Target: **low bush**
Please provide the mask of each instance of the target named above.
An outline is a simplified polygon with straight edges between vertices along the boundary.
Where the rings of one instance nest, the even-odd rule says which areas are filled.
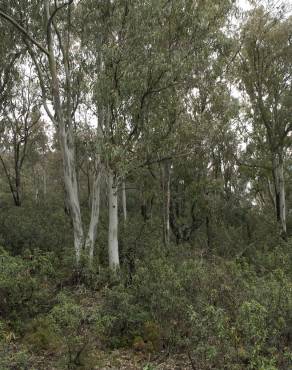
[[[292,286],[287,261],[290,257],[283,249],[279,248],[279,255],[266,259],[268,264],[258,271],[257,266],[247,263],[244,257],[231,261],[219,258],[203,259],[190,254],[180,259],[170,255],[138,263],[131,285],[120,285],[106,291],[102,313],[108,317],[105,323],[106,333],[112,345],[128,346],[132,345],[136,350],[149,351],[163,347],[171,351],[185,351],[199,369],[207,369],[211,367],[234,369],[282,369],[287,365],[290,354],[287,344],[284,339],[285,328],[289,327],[292,308]],[[146,333],[147,323],[151,323],[150,327],[156,339],[150,339]],[[277,263],[272,263],[273,258]],[[278,262],[282,259],[283,263]]]
[[[10,320],[14,325],[19,324],[21,327],[24,319],[35,316],[38,312],[43,310],[50,305],[53,295],[50,284],[50,279],[54,274],[54,269],[52,263],[52,255],[48,253],[42,253],[38,251],[31,253],[28,250],[23,257],[17,256],[12,256],[2,248],[0,250],[0,315],[3,319]]]

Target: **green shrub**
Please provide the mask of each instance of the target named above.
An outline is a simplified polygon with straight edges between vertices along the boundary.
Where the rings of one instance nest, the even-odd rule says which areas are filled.
[[[2,249],[0,249],[0,311],[2,317],[21,324],[25,318],[32,317],[40,310],[47,306],[52,296],[52,292],[50,288],[49,278],[54,272],[52,265],[52,256],[49,254],[38,253],[36,250],[33,255],[28,252],[24,257],[16,256],[12,256]]]
[[[103,318],[104,326],[104,338],[107,344],[114,348],[122,347],[131,345],[135,337],[142,335],[143,327],[144,323],[149,319],[149,315],[137,301],[130,291],[126,290],[122,285],[112,287],[112,289],[105,289],[104,294],[104,303],[101,309],[100,313]]]
[[[223,366],[230,362],[231,359],[234,355],[234,349],[232,343],[232,327],[230,324],[230,319],[224,309],[209,305],[208,305],[198,314],[191,306],[189,312],[192,331],[189,349],[193,357],[196,358],[197,363],[202,367],[205,365],[212,366]]]
[[[69,219],[65,216],[63,208],[59,206],[54,206],[49,203],[44,207],[37,208],[33,205],[29,205],[20,207],[2,208],[0,214],[0,228],[1,242],[5,248],[14,254],[23,254],[26,249],[32,250],[37,249],[53,252],[60,255],[64,248],[72,243]]]
[[[145,262],[137,261],[136,270],[130,285],[120,285],[106,292],[101,312],[107,319],[105,336],[112,339],[108,342],[124,346],[132,346],[138,350],[146,351],[151,350],[151,342],[154,349],[164,347],[171,351],[185,351],[196,360],[198,368],[207,369],[212,367],[234,369],[280,369],[288,363],[289,352],[281,334],[289,324],[289,318],[292,311],[291,301],[292,297],[291,291],[292,287],[288,267],[289,254],[285,248],[278,248],[270,258],[264,257],[263,262],[267,264],[260,267],[252,264],[244,256],[231,261],[222,258],[202,259],[186,248],[183,254],[180,250],[180,256],[170,247],[167,255],[149,259]],[[154,323],[155,340],[150,339],[145,331],[148,322]]]
[[[68,368],[72,369],[83,366],[87,359],[90,346],[97,340],[99,332],[101,331],[101,322],[95,310],[90,307],[83,306],[75,302],[71,296],[62,292],[57,297],[58,302],[51,311],[49,317],[53,325],[55,332],[61,339],[66,349],[66,363]]]
[[[23,339],[23,343],[32,351],[35,353],[38,353],[42,351],[51,351],[55,352],[61,346],[61,342],[60,338],[57,334],[55,328],[51,319],[45,316],[41,316],[31,321],[26,328],[26,332]]]

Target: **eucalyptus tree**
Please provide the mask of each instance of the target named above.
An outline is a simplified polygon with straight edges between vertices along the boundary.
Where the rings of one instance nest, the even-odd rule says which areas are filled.
[[[6,23],[6,32],[10,33],[11,29],[16,29],[34,65],[37,76],[42,97],[42,103],[48,117],[54,124],[58,133],[58,138],[62,155],[65,189],[73,227],[76,262],[79,264],[82,249],[85,244],[84,226],[82,220],[77,181],[73,119],[80,101],[80,92],[84,62],[81,50],[82,46],[82,35],[74,34],[75,17],[78,12],[78,8],[83,4],[77,3],[74,7],[73,0],[60,3],[52,1],[14,1],[9,7],[6,1],[0,1],[0,14],[2,28]],[[92,209],[97,207],[96,202],[92,202]],[[99,176],[95,176],[95,185],[99,180]]]
[[[291,100],[292,70],[291,18],[285,19],[271,13],[260,6],[252,10],[242,30],[242,47],[238,57],[238,71],[239,85],[245,95],[247,102],[247,111],[252,121],[254,143],[262,148],[263,153],[267,153],[273,180],[276,215],[284,238],[287,232],[286,219],[285,178],[285,161],[287,150],[292,144],[289,135],[292,130],[292,122],[291,118],[292,110]]]
[[[118,265],[117,211],[118,184],[141,163],[159,159],[155,154],[153,140],[158,141],[172,132],[171,126],[175,120],[172,115],[176,116],[175,108],[177,100],[192,90],[198,73],[200,63],[208,56],[215,52],[229,13],[232,8],[232,1],[214,2],[157,1],[143,2],[135,2],[120,0],[110,2],[102,0],[97,8],[94,1],[88,0],[85,7],[87,16],[86,28],[88,48],[91,52],[92,70],[96,75],[93,99],[97,107],[96,111],[102,132],[103,163],[107,169],[109,181],[109,256],[115,256],[116,260],[109,261],[111,266]],[[168,230],[169,196],[165,195],[166,202],[164,206],[165,224]]]

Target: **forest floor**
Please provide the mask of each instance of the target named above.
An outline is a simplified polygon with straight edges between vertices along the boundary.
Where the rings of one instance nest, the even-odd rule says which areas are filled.
[[[122,351],[118,350],[109,353],[105,353],[101,354],[100,360],[100,364],[95,367],[95,369],[104,370],[162,370],[187,370],[192,369],[189,359],[185,356],[181,355],[173,356],[170,357],[163,353],[157,354],[152,356],[127,350]]]
[[[169,356],[163,352],[151,355],[138,352],[131,350],[116,350],[112,351],[101,351],[95,352],[95,357],[90,367],[82,367],[83,370],[192,370],[193,368],[190,363],[189,358],[185,355],[176,355]],[[38,356],[32,359],[32,362],[37,370],[62,370],[64,367],[55,366],[55,356],[51,356],[47,353],[42,356]]]

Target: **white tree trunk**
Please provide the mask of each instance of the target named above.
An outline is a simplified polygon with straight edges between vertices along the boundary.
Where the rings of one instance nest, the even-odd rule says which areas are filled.
[[[74,244],[76,260],[77,265],[79,264],[84,241],[83,227],[82,224],[81,213],[79,200],[77,180],[75,166],[75,162],[74,149],[73,145],[68,146],[68,142],[72,141],[67,139],[68,135],[71,136],[72,134],[71,132],[65,133],[65,127],[59,126],[61,144],[61,148],[63,160],[64,178],[65,186],[68,198],[68,203],[73,226],[74,240]]]
[[[109,170],[108,177],[108,196],[109,216],[108,239],[108,246],[109,266],[112,271],[119,269],[119,257],[118,234],[118,193],[117,180],[115,175],[113,171]]]
[[[128,221],[127,220],[127,206],[126,189],[125,182],[123,179],[122,184],[122,198],[123,212],[124,222]]]
[[[99,172],[98,174],[94,176],[92,191],[91,212],[91,216],[89,228],[85,245],[88,252],[89,260],[90,265],[92,265],[94,251],[95,241],[96,243],[97,228],[99,220],[100,208],[100,195],[101,177],[101,173]]]
[[[53,100],[53,105],[55,113],[55,117],[58,127],[58,133],[62,155],[65,187],[68,199],[68,203],[73,226],[75,255],[77,266],[79,265],[82,247],[83,249],[84,237],[78,192],[78,188],[76,170],[75,156],[74,137],[72,123],[71,111],[70,78],[70,74],[68,70],[68,62],[65,58],[67,54],[63,54],[67,86],[66,94],[67,104],[67,109],[63,109],[61,102],[61,96],[58,77],[56,60],[54,52],[54,42],[51,27],[47,27],[47,34],[48,56],[51,88]],[[49,2],[45,2],[45,7],[47,22],[50,18]]]
[[[54,23],[55,33],[52,32],[53,20],[56,13],[50,13],[50,1],[44,1],[44,7],[46,26],[47,49],[39,43],[15,20],[1,11],[1,16],[10,22],[19,30],[26,35],[25,42],[37,71],[42,92],[43,104],[45,109],[53,123],[58,127],[58,132],[61,149],[63,164],[65,189],[66,189],[74,233],[74,242],[77,266],[79,264],[81,252],[83,245],[83,232],[80,207],[78,193],[74,150],[74,138],[72,124],[72,105],[71,82],[69,57],[70,38],[63,42],[61,36],[59,38],[56,24]],[[48,73],[43,73],[39,63],[37,61],[31,43],[36,46],[48,57]],[[56,58],[54,50],[54,40],[58,38],[61,53],[63,57],[62,70],[58,75]],[[45,89],[44,76],[49,76],[49,80],[54,114],[49,109],[46,102],[47,98]],[[65,92],[65,98],[62,103],[59,80],[64,74],[66,87]],[[16,188],[20,186],[20,179],[17,180]],[[69,1],[66,5],[70,6],[73,1]],[[16,199],[19,204],[21,199]]]

